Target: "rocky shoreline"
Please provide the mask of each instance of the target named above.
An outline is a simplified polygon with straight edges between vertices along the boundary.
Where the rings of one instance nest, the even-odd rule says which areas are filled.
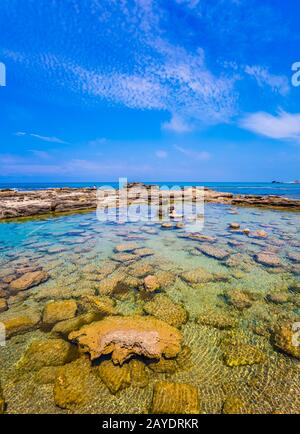
[[[12,219],[28,217],[34,217],[46,215],[54,215],[64,213],[94,210],[100,205],[107,206],[113,206],[116,202],[120,204],[120,192],[123,190],[103,190],[101,197],[97,196],[97,189],[93,188],[53,188],[53,189],[29,191],[23,192],[7,189],[0,190],[0,220]],[[205,202],[225,204],[235,206],[246,206],[285,210],[300,211],[300,200],[287,198],[279,196],[240,195],[224,192],[219,192],[206,188],[204,190],[204,198]],[[141,183],[127,184],[128,203],[149,203],[150,191],[151,193],[151,200],[164,200],[164,193],[156,186],[145,185]],[[186,190],[190,195],[191,201],[196,201],[203,193],[201,188],[191,187]],[[173,201],[179,200],[182,196],[182,192],[179,190],[171,192]]]

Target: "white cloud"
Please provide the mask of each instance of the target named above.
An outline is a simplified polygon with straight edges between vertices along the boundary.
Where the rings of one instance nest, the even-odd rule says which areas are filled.
[[[282,111],[275,116],[265,112],[259,112],[247,115],[247,116],[240,120],[239,125],[243,128],[255,133],[274,139],[285,140],[291,140],[300,141],[300,114],[292,114]]]
[[[168,153],[166,151],[162,150],[157,150],[155,153],[156,157],[162,159],[166,158],[168,155]]]
[[[283,96],[285,96],[289,93],[290,89],[288,78],[284,76],[271,74],[267,68],[260,66],[255,65],[251,66],[247,65],[245,68],[245,72],[249,75],[253,77],[257,82],[260,87],[267,86],[271,88],[273,92],[277,92]]]
[[[162,124],[162,128],[166,130],[172,131],[178,133],[184,133],[189,132],[193,130],[193,127],[186,122],[185,120],[180,117],[176,115],[173,115],[170,120],[169,122],[166,122]]]
[[[181,153],[186,156],[193,159],[205,161],[205,160],[209,160],[211,158],[211,154],[209,152],[205,151],[194,151],[190,149],[181,146],[175,145],[174,144],[174,148]]]
[[[24,136],[28,136],[44,141],[54,143],[66,144],[69,143],[57,137],[43,136],[38,134],[32,133],[20,132],[16,132],[15,135],[20,137]]]

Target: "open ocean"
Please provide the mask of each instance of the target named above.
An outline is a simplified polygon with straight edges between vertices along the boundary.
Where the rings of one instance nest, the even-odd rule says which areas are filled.
[[[169,182],[154,182],[145,182],[145,184],[156,184],[162,186],[166,186],[170,187],[175,185],[182,186],[187,186],[196,185],[209,187],[217,191],[230,192],[237,194],[273,195],[285,196],[291,198],[300,199],[300,184],[288,183],[275,183],[277,184],[262,182],[202,182],[198,181],[192,182],[181,182],[177,181]],[[109,185],[116,188],[119,184],[115,182],[41,182],[39,183],[0,183],[0,188],[12,188],[25,191],[39,189],[67,187],[79,188],[82,187],[99,187],[105,185]]]

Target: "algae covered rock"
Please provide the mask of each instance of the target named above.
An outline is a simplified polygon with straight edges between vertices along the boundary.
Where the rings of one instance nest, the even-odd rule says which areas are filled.
[[[116,394],[117,392],[126,388],[130,386],[138,387],[142,388],[147,386],[149,381],[149,377],[147,369],[144,363],[137,359],[131,359],[129,362],[125,363],[121,366],[120,365],[116,365],[110,360],[106,360],[102,362],[95,370],[97,374],[108,388],[112,394]]]
[[[231,305],[235,308],[240,311],[251,307],[253,301],[249,294],[243,291],[239,290],[231,290],[226,292],[225,296],[227,303]]]
[[[185,272],[181,274],[181,278],[185,281],[190,284],[198,284],[207,283],[214,280],[214,278],[213,274],[208,272],[204,268],[198,267],[198,268]]]
[[[82,357],[81,358],[63,366],[59,369],[55,380],[53,392],[55,404],[62,409],[73,409],[74,407],[84,405],[89,399],[91,386],[90,382],[96,380],[90,378],[91,374],[91,369],[89,360]]]
[[[179,352],[181,348],[182,335],[177,329],[160,320],[150,316],[136,316],[120,316],[108,317],[102,320],[83,327],[78,331],[70,333],[69,339],[78,342],[83,351],[90,353],[92,360],[106,354],[112,354],[112,359],[115,364],[122,364],[134,355],[141,355],[151,358],[159,358],[163,355],[168,358],[175,357]]]
[[[300,331],[299,323],[293,323],[285,322],[276,326],[273,331],[272,337],[272,341],[275,347],[281,351],[285,353],[298,359],[300,359],[300,340],[299,329]]]
[[[149,363],[148,366],[153,372],[158,373],[164,373],[171,374],[175,373],[178,369],[178,366],[175,359],[166,359],[162,357],[162,358]]]
[[[197,322],[202,325],[219,329],[220,330],[226,330],[231,329],[237,326],[237,319],[230,314],[221,313],[221,312],[208,311],[208,312],[202,314],[197,317]]]
[[[122,366],[116,365],[110,360],[106,360],[101,363],[97,369],[97,372],[101,379],[111,392],[112,394],[116,394],[119,391],[129,386],[131,381],[131,377],[129,364],[125,362]]]
[[[175,327],[179,327],[187,322],[188,316],[186,311],[183,306],[179,304],[174,302],[167,296],[163,294],[158,294],[155,298],[144,305],[145,312],[158,318],[162,320]]]
[[[69,333],[70,333],[79,329],[85,325],[101,319],[102,317],[101,312],[100,314],[96,312],[87,312],[89,313],[78,315],[77,317],[62,321],[56,323],[52,329],[52,332],[55,333],[62,335],[64,337],[68,337]]]
[[[42,283],[48,280],[50,276],[46,272],[42,271],[36,271],[34,272],[30,272],[26,273],[17,279],[12,281],[10,284],[10,289],[14,291],[21,291],[29,289]]]
[[[97,312],[101,313],[104,315],[113,315],[117,312],[115,307],[116,303],[113,299],[107,296],[86,296],[85,299],[90,306]]]
[[[200,405],[197,388],[189,384],[165,382],[157,382],[154,386],[151,413],[156,414],[199,414],[200,410]]]
[[[43,323],[48,324],[54,324],[61,321],[75,317],[77,309],[77,303],[73,300],[62,300],[60,301],[54,301],[47,303],[44,309],[43,316]]]
[[[267,251],[264,251],[254,255],[254,259],[259,263],[267,267],[279,267],[283,264],[282,263],[280,259],[275,253]]]
[[[235,345],[231,344],[223,346],[224,350],[223,355],[224,364],[230,367],[234,367],[246,365],[260,364],[266,362],[266,357],[264,353],[258,348],[254,346],[242,343]]]
[[[27,308],[23,308],[19,310],[14,310],[10,309],[0,315],[0,322],[4,325],[6,333],[6,337],[8,338],[16,334],[26,332],[33,329],[40,321],[41,317],[40,313],[37,309],[28,307]]]
[[[55,382],[57,375],[59,367],[60,366],[46,366],[37,371],[37,372],[35,376],[35,381],[40,384],[52,384]]]
[[[76,347],[61,339],[43,339],[33,341],[30,343],[25,352],[16,365],[17,369],[32,371],[39,370],[43,367],[48,366],[56,366],[63,365],[75,359],[78,353]]]

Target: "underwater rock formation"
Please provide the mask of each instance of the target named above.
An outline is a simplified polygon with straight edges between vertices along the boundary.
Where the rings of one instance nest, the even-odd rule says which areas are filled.
[[[62,339],[45,339],[41,340],[36,340],[31,342],[23,355],[16,365],[17,369],[32,371],[41,369],[42,367],[49,366],[56,366],[63,365],[75,359],[78,355],[77,348]]]
[[[167,296],[163,294],[158,294],[154,299],[145,304],[144,307],[145,312],[158,318],[177,328],[186,323],[188,319],[188,315],[186,310],[179,304],[174,302]]]
[[[142,355],[149,358],[159,358],[163,355],[168,358],[175,357],[179,352],[181,348],[182,335],[178,330],[162,321],[150,316],[137,316],[119,316],[109,317],[102,320],[83,327],[78,331],[70,333],[69,339],[77,341],[80,346],[85,352],[89,352],[92,360],[98,358],[99,356],[112,353],[112,359],[115,364],[122,364],[134,355]]]
[[[33,272],[30,272],[26,273],[20,277],[10,283],[10,290],[15,291],[23,291],[29,289],[42,283],[48,280],[50,276],[46,272],[42,271],[37,271]]]
[[[44,308],[43,315],[43,324],[54,324],[60,321],[66,320],[75,317],[77,309],[77,303],[73,300],[63,300],[59,301],[53,301],[46,304]]]
[[[299,329],[293,330],[293,323],[285,322],[276,326],[273,331],[272,337],[272,341],[275,347],[281,351],[285,353],[298,359],[300,359],[300,348],[299,344],[300,342],[297,331]]]
[[[156,414],[199,414],[200,410],[200,405],[197,388],[189,384],[165,382],[157,382],[154,386],[152,406],[151,409],[151,413]]]

